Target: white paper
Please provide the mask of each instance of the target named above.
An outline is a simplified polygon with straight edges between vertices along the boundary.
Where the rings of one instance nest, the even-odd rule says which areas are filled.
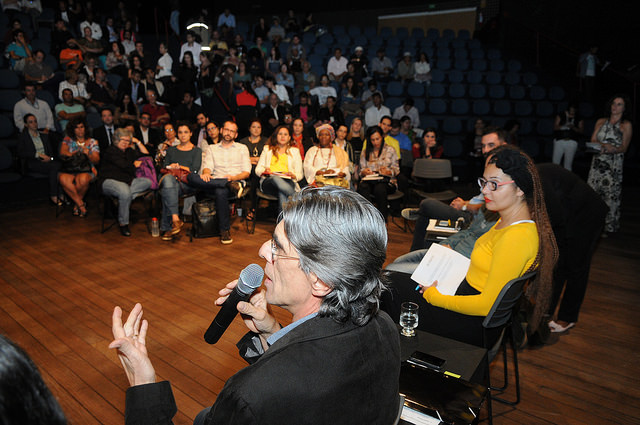
[[[416,410],[410,408],[405,405],[403,408],[401,415],[401,419],[415,425],[439,425],[441,421],[437,418],[432,417],[425,414]]]
[[[454,295],[458,287],[465,277],[469,267],[470,259],[449,248],[433,243],[411,277],[415,281],[424,286],[430,286],[437,280],[437,288],[440,293],[446,295]]]

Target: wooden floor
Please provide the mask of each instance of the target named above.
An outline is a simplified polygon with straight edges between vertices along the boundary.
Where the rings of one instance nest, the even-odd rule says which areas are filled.
[[[127,382],[115,352],[106,348],[111,340],[110,319],[113,307],[120,304],[127,312],[136,301],[142,303],[150,323],[148,348],[159,379],[171,380],[179,408],[175,423],[188,425],[202,408],[211,404],[227,379],[246,364],[238,356],[234,344],[245,331],[237,319],[216,346],[207,345],[201,336],[216,312],[213,303],[218,290],[235,277],[249,263],[263,264],[257,254],[259,246],[270,237],[274,223],[259,222],[254,235],[248,235],[237,219],[232,226],[233,245],[223,247],[216,238],[190,241],[184,236],[176,242],[164,242],[147,234],[143,219],[131,226],[133,237],[124,239],[115,228],[101,235],[96,202],[92,202],[88,219],[73,218],[69,208],[56,220],[52,206],[42,205],[0,213],[3,228],[0,249],[0,330],[26,349],[36,362],[72,424],[123,424],[124,398]],[[640,423],[640,295],[638,288],[640,229],[640,188],[626,188],[623,212],[623,233],[601,241],[594,259],[589,288],[578,325],[554,344],[536,350],[526,349],[520,353],[523,401],[514,409],[494,402],[495,424],[571,424]],[[409,250],[411,235],[389,224],[389,260]],[[283,323],[291,320],[281,309],[278,314]],[[494,367],[493,375],[496,380],[501,369]]]

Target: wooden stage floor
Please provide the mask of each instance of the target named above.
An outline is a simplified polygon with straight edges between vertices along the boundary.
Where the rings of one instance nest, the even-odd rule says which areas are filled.
[[[237,355],[235,343],[246,330],[237,318],[217,346],[206,345],[201,336],[216,312],[213,303],[219,289],[238,276],[239,271],[249,263],[263,264],[257,253],[261,244],[270,237],[274,222],[259,222],[254,235],[248,235],[239,219],[232,226],[233,245],[222,246],[217,238],[189,241],[187,236],[170,243],[148,235],[143,219],[131,226],[133,237],[123,238],[115,227],[100,235],[100,219],[94,199],[87,219],[72,218],[70,207],[57,219],[51,206],[42,204],[0,213],[3,225],[0,252],[0,331],[21,345],[32,356],[72,424],[122,424],[127,382],[115,352],[106,348],[111,340],[110,320],[113,307],[120,304],[127,312],[137,301],[142,303],[150,323],[148,348],[159,379],[171,380],[179,409],[174,423],[188,425],[202,408],[212,403],[227,379],[246,364]],[[600,242],[593,263],[589,287],[578,325],[554,344],[538,349],[525,349],[520,353],[522,401],[515,409],[494,402],[495,424],[569,424],[640,423],[640,294],[638,286],[640,230],[640,188],[624,188],[623,232]],[[388,254],[390,261],[409,249],[411,236],[389,223],[390,240]],[[492,374],[496,380],[502,370],[495,363]],[[284,323],[291,319],[281,309],[278,316]]]

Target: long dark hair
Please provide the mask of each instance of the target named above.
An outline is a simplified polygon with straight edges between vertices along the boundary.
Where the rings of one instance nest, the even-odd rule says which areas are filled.
[[[379,133],[382,139],[380,149],[381,153],[385,145],[384,137],[384,133],[381,128],[377,125],[374,126],[369,127],[366,132],[366,139],[367,143],[365,153],[365,159],[368,161],[373,150],[373,145],[371,142],[371,136],[375,133]]]
[[[605,116],[610,119],[611,113],[611,108],[613,101],[617,98],[621,98],[625,105],[624,111],[621,118],[620,122],[626,121],[630,121],[632,116],[631,111],[631,102],[630,97],[626,94],[619,93],[612,96],[607,102],[605,108]]]
[[[281,129],[286,129],[289,133],[290,136],[289,147],[291,147],[291,143],[293,139],[291,138],[292,130],[286,125],[279,125],[274,131],[268,140],[268,145],[271,150],[273,155],[277,158],[278,156],[278,146],[277,135]],[[289,148],[287,148],[288,153]]]
[[[0,423],[5,424],[38,425],[63,425],[67,423],[63,412],[60,406],[41,377],[37,367],[27,353],[5,336],[0,335]]]

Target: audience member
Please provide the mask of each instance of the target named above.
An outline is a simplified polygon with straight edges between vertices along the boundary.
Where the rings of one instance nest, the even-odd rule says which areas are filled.
[[[114,18],[110,16],[106,18],[105,23],[103,27],[103,37],[106,33],[106,42],[111,43],[115,41],[119,41],[119,36],[115,24]]]
[[[198,141],[198,147],[204,150],[209,145],[220,143],[221,139],[220,134],[220,130],[215,122],[211,121],[207,121],[205,126],[206,134],[204,138]]]
[[[249,188],[250,208],[244,217],[249,221],[253,221],[255,218],[255,210],[258,202],[257,193],[260,179],[255,173],[255,169],[265,145],[268,143],[268,139],[262,135],[262,123],[257,117],[251,121],[249,128],[249,135],[239,141],[248,147],[251,170],[249,180]]]
[[[362,119],[358,118],[354,118],[351,123],[348,134],[346,140],[352,145],[355,152],[360,153],[365,139],[365,130]]]
[[[290,126],[291,130],[291,146],[298,148],[302,161],[305,157],[305,152],[309,150],[314,144],[314,140],[306,134],[305,129],[305,124],[302,118],[294,118]]]
[[[147,68],[143,70],[143,75],[144,77],[141,81],[144,88],[145,95],[150,90],[154,91],[157,95],[157,99],[159,103],[163,104],[165,103],[161,101],[164,99],[166,93],[165,91],[165,87],[162,81],[155,79],[155,74],[152,68]],[[138,62],[140,62],[140,58],[136,56]]]
[[[293,113],[295,117],[299,117],[303,121],[305,125],[309,125],[314,123],[317,117],[317,111],[314,105],[310,101],[308,93],[303,91],[299,94],[298,98],[299,102],[293,106]]]
[[[571,171],[574,157],[578,147],[578,140],[584,133],[584,121],[577,114],[577,108],[575,104],[569,104],[566,110],[556,115],[554,123],[554,136],[552,160],[554,164],[560,164],[564,155],[564,160],[563,164],[565,169]]]
[[[164,159],[169,148],[179,145],[181,141],[177,138],[177,134],[174,127],[173,123],[166,123],[163,129],[163,134],[161,134],[161,139],[163,139],[163,143],[159,144],[154,157],[156,167],[158,171],[163,168]]]
[[[84,59],[82,51],[79,47],[78,43],[74,38],[66,40],[66,47],[60,51],[59,58],[59,63],[63,69],[75,69],[82,64]]]
[[[200,109],[191,123],[196,125],[195,131],[192,132],[192,144],[200,148],[204,151],[204,147],[209,144],[206,140],[207,134],[207,124],[209,123],[209,119],[207,115]],[[186,121],[182,120],[178,119],[178,121]]]
[[[24,93],[25,97],[19,101],[14,106],[13,113],[14,123],[19,131],[23,131],[25,124],[25,117],[29,114],[35,115],[40,130],[45,133],[51,131],[55,131],[55,124],[52,111],[48,103],[43,100],[36,97],[36,87],[33,82],[26,82],[24,88]]]
[[[241,197],[245,184],[245,180],[250,177],[251,165],[248,148],[245,144],[234,142],[239,128],[233,121],[226,121],[223,126],[221,143],[208,145],[204,152],[204,157],[201,175],[193,173],[188,176],[189,185],[210,194],[214,197],[221,235],[220,239],[222,244],[231,244],[233,240],[230,234],[230,220],[229,197]]]
[[[123,93],[119,95],[119,99],[116,103],[115,114],[115,121],[118,126],[122,127],[126,122],[133,121],[138,121],[140,114],[139,108],[132,102],[130,93],[123,92]]]
[[[150,127],[151,117],[148,113],[141,113],[139,121],[136,125],[135,124],[133,137],[141,141],[149,152],[150,156],[155,156],[157,148],[161,142],[161,134],[159,130]]]
[[[118,221],[121,235],[126,237],[131,236],[129,225],[129,211],[131,203],[135,198],[141,195],[152,187],[152,182],[149,178],[136,176],[136,170],[142,163],[139,157],[150,154],[140,139],[135,139],[129,130],[120,128],[116,132],[114,142],[102,153],[101,165],[98,185],[104,194],[118,199]],[[138,150],[132,148],[135,143]]]
[[[329,124],[322,124],[316,128],[316,134],[319,141],[319,145],[310,147],[304,159],[303,166],[305,178],[308,184],[320,187],[326,185],[331,185],[340,186],[346,188],[350,188],[351,175],[349,168],[349,159],[345,151],[339,147],[333,144],[335,137],[335,132],[333,127]]]
[[[303,92],[308,92],[315,87],[318,78],[316,74],[311,70],[311,65],[309,61],[303,60],[301,66],[301,71],[295,74],[295,94],[299,95]]]
[[[417,220],[415,228],[411,247],[411,251],[425,248],[425,243],[426,229],[430,219],[447,220],[455,221],[460,217],[464,218],[466,223],[471,223],[479,210],[485,203],[483,190],[478,195],[467,201],[459,197],[455,199],[448,205],[440,201],[427,198],[421,201],[418,209],[406,209],[402,211],[402,216],[407,219]],[[495,127],[487,127],[482,138],[482,153],[486,155],[498,146],[506,145],[506,135],[503,129]]]
[[[184,224],[179,215],[179,198],[181,194],[193,194],[196,189],[188,184],[187,175],[194,173],[199,173],[202,162],[202,151],[191,143],[191,128],[186,124],[178,124],[178,135],[179,145],[167,148],[161,171],[164,174],[159,183],[159,188],[162,200],[162,211],[160,223],[160,229],[162,233],[162,240],[171,241],[175,235],[179,234]],[[166,124],[165,131],[168,128]]]
[[[157,99],[157,93],[153,90],[148,90],[146,96],[149,103],[145,104],[142,109],[142,112],[150,113],[149,114],[151,117],[151,122],[150,126],[153,128],[159,129],[170,120],[170,116],[166,108],[162,105],[158,104]]]
[[[261,121],[266,134],[272,134],[276,127],[284,123],[285,108],[281,104],[277,94],[271,93],[269,96],[269,104],[261,110],[260,117]]]
[[[598,46],[595,45],[590,47],[588,51],[580,55],[578,59],[576,72],[579,82],[579,91],[587,101],[593,101],[595,92],[595,84],[598,71],[598,67],[601,63],[597,55],[598,51]]]
[[[85,28],[89,28],[93,37],[97,40],[102,40],[102,29],[99,23],[95,22],[94,20],[93,12],[90,11],[86,13],[86,20],[81,22],[79,26],[81,34],[85,34]]]
[[[378,88],[378,84],[373,78],[367,82],[367,88],[363,90],[361,100],[361,109],[365,111],[373,105],[373,101],[372,97],[374,93],[380,94],[381,101],[384,101],[384,97]]]
[[[284,205],[290,196],[301,189],[298,183],[304,176],[303,172],[302,159],[299,151],[296,147],[292,147],[290,128],[284,125],[280,125],[275,130],[269,139],[269,143],[264,148],[255,170],[255,174],[260,177],[260,187],[262,191],[278,198],[279,211],[282,211]]]
[[[268,88],[264,86],[264,77],[259,74],[254,76],[254,80],[252,86],[254,92],[258,98],[259,103],[261,108],[264,108],[269,102],[269,98],[270,92]]]
[[[267,38],[276,46],[280,44],[286,35],[285,29],[281,26],[280,19],[275,15],[272,20],[272,24],[267,33]]]
[[[333,143],[347,153],[349,162],[349,168],[351,175],[355,170],[355,164],[356,159],[353,147],[351,143],[346,140],[349,130],[346,125],[342,125],[337,128],[336,133],[336,137]]]
[[[2,384],[0,388],[0,416],[5,424],[40,425],[66,425],[67,421],[61,408],[44,381],[36,365],[26,352],[4,335],[0,335],[0,380]]]
[[[160,57],[157,62],[156,69],[156,78],[164,82],[169,82],[172,75],[173,60],[170,54],[169,54],[167,46],[164,42],[160,42],[158,47],[160,55]]]
[[[364,79],[368,77],[368,72],[367,68],[368,64],[368,59],[364,54],[364,48],[361,46],[357,46],[354,50],[354,52],[349,61],[349,65],[353,65],[356,81],[360,87]]]
[[[135,51],[135,39],[131,30],[125,30],[121,31],[122,36],[120,42],[124,49],[126,55],[130,57],[134,55],[131,54]],[[141,70],[143,65],[140,65]]]
[[[46,63],[44,63],[45,54],[43,50],[38,49],[33,54],[33,60],[26,62],[23,71],[25,81],[33,82],[39,85],[43,85],[49,81],[53,81],[54,73],[52,67]]]
[[[631,104],[629,97],[624,93],[610,97],[605,110],[606,117],[598,119],[591,137],[591,143],[600,144],[600,151],[593,156],[587,182],[603,199],[609,208],[606,218],[603,236],[619,230],[620,211],[624,155],[628,148],[632,137],[632,124],[630,120],[631,114],[630,108]]]
[[[78,40],[78,46],[82,51],[84,56],[87,56],[88,54],[99,55],[103,53],[103,46],[99,39],[93,37],[92,30],[89,26],[85,26],[83,30],[83,37]]]
[[[431,68],[428,57],[425,52],[420,52],[419,59],[415,62],[414,67],[415,72],[414,77],[414,81],[430,84],[431,78]]]
[[[180,62],[180,66],[176,69],[175,74],[176,79],[181,92],[188,91],[195,93],[196,87],[196,83],[198,80],[198,67],[194,61],[194,57],[191,51],[186,51],[182,57]]]
[[[272,46],[269,52],[269,54],[265,60],[265,68],[267,72],[267,76],[275,77],[278,72],[279,74],[281,65],[284,63],[281,57],[280,50],[278,46]]]
[[[114,123],[114,119],[113,112],[110,108],[105,108],[101,110],[101,117],[102,125],[94,129],[92,133],[93,137],[98,141],[100,152],[105,153],[108,147],[114,144],[117,139],[114,139],[116,129]]]
[[[115,41],[110,43],[111,50],[106,54],[105,65],[106,69],[109,73],[113,73],[119,75],[124,78],[127,78],[129,64],[128,59],[126,55],[123,47],[119,41]]]
[[[340,105],[345,114],[345,118],[349,116],[362,116],[362,111],[360,107],[360,97],[359,88],[355,81],[353,77],[347,76],[345,86],[342,88],[340,96]]]
[[[376,91],[371,97],[372,99],[373,105],[365,110],[365,123],[367,127],[375,126],[381,121],[382,117],[391,115],[390,109],[382,104],[382,95]]]
[[[252,364],[228,380],[213,406],[201,412],[196,420],[208,425],[227,421],[232,416],[239,423],[357,423],[380,424],[393,423],[397,416],[399,403],[398,387],[400,356],[397,328],[387,315],[378,311],[378,304],[383,287],[381,270],[385,257],[387,236],[380,216],[370,203],[354,192],[336,188],[305,189],[284,206],[282,219],[276,228],[273,239],[262,245],[260,256],[266,259],[266,290],[256,292],[248,303],[240,302],[237,308],[247,316],[246,323],[251,331],[239,342],[240,352]],[[153,422],[168,420],[177,411],[169,382],[156,382],[154,369],[148,357],[145,342],[149,325],[142,317],[142,305],[136,304],[124,325],[120,307],[114,308],[113,325],[114,340],[109,347],[117,349],[132,387],[128,389],[126,410],[133,417],[144,417]],[[293,323],[283,329],[271,314],[269,304],[281,306],[293,314]],[[235,280],[222,290],[216,304],[221,305],[236,285]],[[317,353],[337,353],[342,353],[317,367]],[[311,237],[307,217],[313,217],[317,222],[332,224],[315,226]],[[309,382],[316,382],[316,392],[306,391]],[[352,388],[363,382],[370,383],[356,391]],[[167,406],[163,410],[149,406]]]
[[[318,121],[313,125],[317,126],[321,124],[341,125],[345,124],[345,119],[344,113],[337,105],[337,101],[336,97],[332,96],[327,96],[326,106],[319,109],[318,114]]]
[[[12,43],[7,46],[5,50],[5,55],[9,60],[10,68],[15,71],[22,72],[27,63],[32,57],[32,47],[25,39],[24,31],[19,29],[14,31]]]
[[[372,76],[375,80],[385,82],[391,81],[390,80],[394,70],[393,68],[393,64],[389,58],[385,54],[384,48],[379,48],[376,53],[376,57],[371,61],[371,70]]]
[[[280,70],[275,76],[275,81],[279,84],[284,86],[293,93],[293,90],[295,85],[294,81],[294,77],[289,71],[288,64],[284,63],[280,66]]]
[[[67,28],[63,19],[56,19],[53,27],[51,31],[51,49],[50,51],[53,56],[60,59],[60,54],[63,49],[67,48],[68,44],[67,43],[68,40],[73,38],[72,34]]]
[[[219,16],[217,22],[217,28],[221,28],[224,25],[234,30],[235,30],[236,26],[236,20],[234,15],[230,12],[229,8],[225,8],[223,12]]]
[[[184,55],[187,51],[191,52],[194,63],[196,67],[200,66],[200,59],[201,45],[197,42],[196,42],[194,33],[191,31],[187,31],[186,36],[186,42],[181,45],[180,53],[178,61],[182,62]]]
[[[442,157],[443,152],[443,147],[439,141],[436,130],[432,127],[429,127],[424,130],[422,140],[418,140],[413,143],[413,154],[414,158],[433,158],[437,159]]]
[[[317,103],[318,107],[326,107],[327,98],[330,96],[337,98],[337,93],[334,87],[330,85],[329,77],[325,74],[323,74],[320,79],[320,85],[316,86],[309,91],[310,96],[317,96]]]
[[[126,78],[121,81],[117,90],[119,99],[125,94],[129,95],[131,101],[136,107],[140,107],[144,103],[145,99],[144,87],[141,81],[141,72],[138,70],[134,70],[131,74],[130,78]]]
[[[412,60],[410,52],[405,52],[402,61],[398,62],[397,69],[397,76],[400,81],[404,83],[404,82],[413,80],[416,73],[415,70],[415,64]]]
[[[257,41],[257,38],[261,38],[263,40],[267,40],[268,38],[269,27],[266,23],[266,19],[262,16],[258,18],[258,22],[256,24],[253,28],[253,39]]]
[[[86,104],[90,94],[87,93],[85,84],[79,81],[79,79],[77,71],[73,69],[67,69],[65,72],[65,80],[60,83],[58,89],[58,95],[60,100],[63,100],[62,94],[64,90],[68,89],[71,90],[75,102],[84,105]]]
[[[330,58],[327,64],[327,72],[328,78],[332,81],[341,81],[342,77],[347,71],[347,66],[349,62],[347,58],[343,57],[341,48],[336,48],[334,52],[334,56]]]
[[[115,104],[116,92],[107,80],[106,77],[106,72],[101,68],[96,68],[94,72],[96,80],[87,82],[87,89],[90,99],[90,104],[98,108],[102,108],[106,106],[110,106]]]
[[[414,106],[416,101],[411,97],[407,97],[404,101],[402,105],[398,106],[393,112],[392,118],[400,120],[404,116],[409,116],[411,120],[412,127],[416,128],[420,128],[420,120],[419,113],[418,109]]]
[[[73,96],[73,92],[69,88],[62,90],[62,96],[63,102],[56,105],[55,108],[55,113],[59,123],[61,131],[64,132],[69,121],[74,118],[82,118],[86,117],[85,109],[82,104],[76,102]]]
[[[74,202],[73,215],[83,218],[87,216],[87,210],[84,198],[89,188],[89,183],[98,175],[95,166],[100,162],[100,151],[98,141],[88,136],[88,127],[83,117],[70,118],[69,123],[65,130],[66,137],[63,139],[60,151],[62,166],[58,177],[60,185],[68,197]],[[65,89],[65,94],[70,93]]]
[[[360,181],[358,187],[358,193],[362,194],[366,199],[373,199],[376,206],[384,218],[386,223],[388,212],[388,195],[394,193],[397,189],[397,184],[396,177],[399,173],[399,158],[394,149],[385,143],[385,135],[381,127],[375,125],[367,129],[366,138],[369,143],[368,146],[363,146],[363,150],[360,157],[359,172]]]
[[[36,116],[28,112],[23,118],[23,129],[20,135],[16,151],[18,158],[24,161],[24,165],[25,171],[47,175],[49,179],[49,194],[51,202],[55,205],[61,205],[62,201],[57,195],[57,188],[58,174],[60,167],[60,162],[55,158],[57,154],[50,140],[48,132],[40,132],[38,129],[38,122]]]

